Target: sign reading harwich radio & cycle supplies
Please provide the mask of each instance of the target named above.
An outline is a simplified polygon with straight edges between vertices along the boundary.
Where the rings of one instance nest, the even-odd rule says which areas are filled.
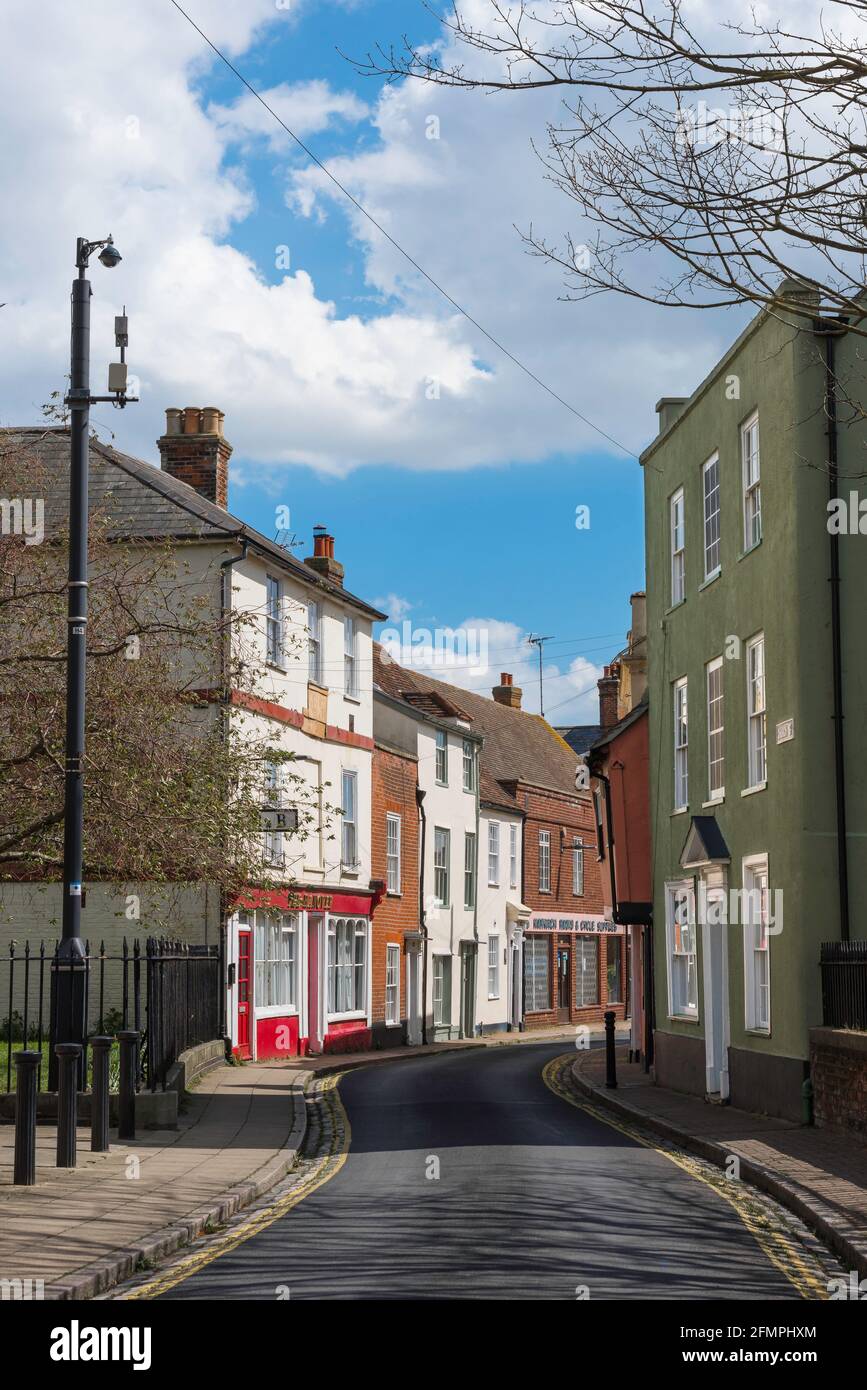
[[[596,915],[547,915],[540,913],[533,913],[529,925],[529,931],[544,931],[581,934],[621,934],[624,930],[608,917]]]

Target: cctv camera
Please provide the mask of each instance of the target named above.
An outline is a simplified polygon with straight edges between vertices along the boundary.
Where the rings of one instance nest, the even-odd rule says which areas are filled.
[[[121,255],[112,243],[108,243],[100,252],[98,258],[104,267],[109,268],[114,268],[122,259]]]

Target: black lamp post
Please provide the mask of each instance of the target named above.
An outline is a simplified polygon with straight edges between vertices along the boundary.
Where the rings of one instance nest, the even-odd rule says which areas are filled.
[[[86,644],[88,605],[88,493],[89,409],[92,402],[109,401],[123,408],[127,399],[125,363],[111,365],[109,387],[114,389],[112,396],[91,396],[89,375],[91,286],[86,273],[91,254],[99,248],[99,261],[110,269],[122,260],[110,236],[102,241],[77,240],[76,265],[78,273],[72,287],[70,388],[66,400],[71,420],[66,717],[62,935],[54,965],[53,1041],[63,1043],[84,1043],[86,1028],[86,952],[81,936],[83,857],[83,763],[85,735]],[[123,349],[126,344],[126,317],[116,319],[116,339]]]

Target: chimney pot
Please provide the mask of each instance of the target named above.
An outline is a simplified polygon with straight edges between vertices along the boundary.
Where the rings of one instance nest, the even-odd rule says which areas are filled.
[[[522,689],[514,685],[512,675],[508,673],[501,673],[500,685],[494,687],[492,691],[493,699],[498,703],[514,709],[521,709],[522,695]]]
[[[323,526],[315,526],[314,531],[314,538],[313,555],[306,558],[305,562],[308,566],[327,579],[342,586],[344,577],[344,566],[334,558],[334,539]]]
[[[223,413],[214,407],[208,407],[203,411],[196,407],[188,407],[183,410],[172,408],[166,409],[166,433],[157,441],[162,469],[180,481],[187,484],[208,500],[225,509],[228,503],[228,463],[233,449],[223,436]]]

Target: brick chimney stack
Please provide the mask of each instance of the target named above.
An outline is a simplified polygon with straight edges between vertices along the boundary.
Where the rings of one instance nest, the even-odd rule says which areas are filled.
[[[618,669],[616,665],[610,666],[605,666],[603,676],[597,682],[599,694],[600,725],[604,729],[610,728],[618,722],[618,694],[619,682]]]
[[[205,498],[225,509],[228,503],[228,464],[233,448],[223,436],[224,413],[215,407],[188,407],[184,409],[172,408],[166,409],[166,433],[157,441],[163,470],[191,486]]]
[[[521,709],[522,695],[522,689],[513,685],[513,676],[508,673],[501,673],[500,684],[492,689],[492,696],[496,702],[514,709]]]
[[[324,577],[337,584],[342,586],[344,578],[344,566],[334,558],[334,537],[329,534],[324,526],[319,525],[314,528],[314,555],[305,559],[305,564]]]

